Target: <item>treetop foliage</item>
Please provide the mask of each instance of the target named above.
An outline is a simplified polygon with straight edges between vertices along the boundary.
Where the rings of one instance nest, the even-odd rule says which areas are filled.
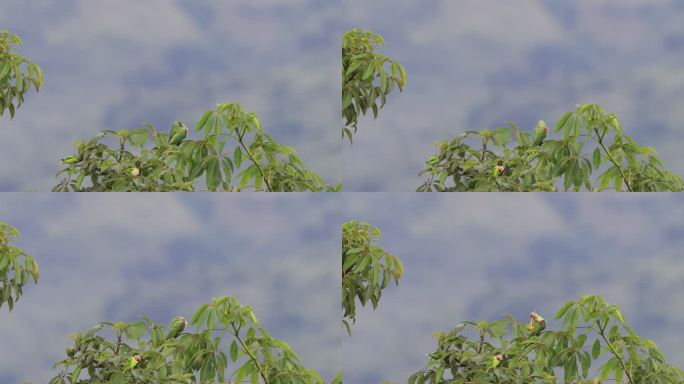
[[[242,305],[235,297],[224,297],[213,298],[211,303],[201,305],[189,322],[179,315],[167,326],[155,323],[145,315],[141,321],[127,322],[103,322],[90,330],[72,335],[73,345],[66,348],[66,358],[54,364],[61,372],[50,380],[50,384],[101,383],[222,383],[281,384],[325,384],[317,372],[303,366],[298,356],[286,342],[274,338],[259,323],[251,308]],[[226,372],[229,364],[240,365],[229,376]],[[341,384],[341,375],[333,382]]]
[[[0,222],[0,309],[6,302],[10,311],[13,309],[14,305],[22,295],[24,286],[32,280],[37,283],[40,274],[38,265],[34,259],[19,248],[10,244],[19,237],[19,231],[15,228],[3,222]]]
[[[558,139],[547,139],[550,130],[542,120],[531,132],[521,131],[513,121],[505,128],[468,130],[452,139],[437,142],[439,153],[430,157],[420,175],[428,177],[417,190],[446,192],[457,191],[606,191],[684,191],[684,184],[681,178],[666,169],[654,149],[637,143],[623,131],[615,114],[607,113],[601,106],[594,104],[581,104],[574,111],[565,113],[555,126],[554,132],[561,132]],[[342,106],[344,123],[342,134],[352,141],[352,136],[357,130],[358,118],[371,109],[375,118],[395,85],[402,91],[406,81],[406,72],[399,62],[375,51],[385,43],[381,36],[368,30],[352,29],[342,36],[342,65],[343,69]]]
[[[8,110],[11,118],[13,118],[17,110],[24,102],[24,95],[33,87],[38,92],[43,83],[43,75],[39,66],[20,55],[12,52],[21,45],[22,41],[19,36],[12,34],[8,31],[4,29],[0,31],[0,116],[4,115],[5,111]]]
[[[194,127],[203,137],[197,139],[187,139],[188,130],[184,123],[176,122],[169,133],[157,131],[149,122],[145,128],[115,131],[106,130],[87,141],[77,141],[75,145],[77,152],[64,158],[62,162],[63,167],[56,175],[63,177],[52,191],[194,191],[199,188],[198,181],[203,178],[205,188],[210,191],[256,191],[275,192],[308,191],[340,191],[342,186],[329,186],[320,176],[306,168],[293,148],[279,143],[270,135],[263,130],[256,114],[245,110],[240,104],[224,103],[205,113]]]
[[[519,322],[509,313],[504,321],[464,321],[448,332],[437,332],[433,334],[437,340],[437,350],[429,355],[427,366],[411,375],[406,384],[477,384],[481,383],[522,384],[536,383],[555,384],[598,384],[607,382],[633,384],[678,384],[684,382],[684,372],[668,363],[654,342],[641,337],[628,325],[618,306],[608,303],[600,296],[585,295],[562,306],[555,314],[555,320],[561,324],[550,323],[539,313],[531,311],[529,321]],[[343,224],[343,321],[349,333],[348,319],[355,321],[355,301],[357,296],[363,305],[369,299],[375,309],[380,299],[381,289],[387,286],[393,277],[397,284],[403,272],[401,261],[374,244],[381,236],[379,229],[366,223],[351,221]],[[536,131],[540,132],[545,128],[541,124]]]
[[[342,229],[342,292],[343,324],[349,334],[351,333],[349,321],[354,323],[356,319],[356,299],[358,299],[363,307],[369,300],[375,309],[381,297],[382,290],[388,286],[393,279],[397,285],[403,274],[403,265],[399,258],[392,255],[379,246],[375,244],[381,237],[381,233],[378,228],[366,223],[362,223],[355,220],[343,224]]]
[[[462,322],[449,332],[436,332],[437,350],[429,355],[427,367],[410,376],[407,384],[474,383],[579,383],[594,384],[611,382],[616,383],[643,384],[652,383],[671,384],[684,382],[684,372],[668,364],[654,342],[641,338],[626,323],[623,315],[617,306],[609,304],[600,296],[582,296],[578,300],[568,302],[556,312],[555,317],[561,324],[557,330],[548,329],[544,318],[533,312],[529,324],[517,322],[512,315],[501,321]]]
[[[341,136],[346,137],[352,142],[352,136],[357,130],[358,118],[370,109],[373,113],[374,118],[377,118],[380,109],[385,105],[387,96],[391,93],[395,85],[402,91],[406,81],[406,73],[404,67],[397,61],[376,51],[384,42],[383,38],[379,35],[367,30],[353,29],[344,33],[342,37],[342,116],[345,121]]]
[[[514,122],[509,122],[510,128],[485,129],[478,131],[466,131],[453,139],[438,142],[439,153],[429,158],[421,175],[427,175],[427,180],[417,189],[424,192],[433,191],[445,192],[462,191],[603,191],[607,190],[640,192],[684,190],[682,179],[666,169],[653,148],[637,144],[631,137],[624,133],[616,115],[605,111],[601,106],[594,104],[578,105],[575,111],[565,113],[555,126],[554,132],[561,132],[558,139],[548,139],[549,128],[541,120],[533,132],[521,131]]]
[[[169,132],[158,131],[150,124],[138,129],[105,130],[89,140],[80,140],[75,143],[77,153],[64,157],[57,175],[60,180],[52,191],[215,191],[330,192],[343,190],[341,185],[330,186],[317,174],[306,168],[293,148],[279,143],[263,130],[256,114],[244,110],[239,104],[224,103],[205,113],[194,127],[200,138],[188,138],[189,131],[184,123],[176,122]],[[420,175],[427,177],[417,191],[640,191],[684,191],[684,181],[665,167],[654,149],[637,143],[623,131],[617,117],[595,104],[583,104],[562,116],[553,130],[560,135],[554,139],[548,138],[550,128],[541,120],[533,131],[523,131],[511,121],[509,127],[466,131],[452,139],[437,142],[439,152],[428,159]],[[385,42],[380,35],[368,30],[352,29],[342,35],[342,137],[347,137],[351,143],[357,128],[359,117],[371,110],[375,119],[395,86],[402,92],[406,82],[406,71],[398,61],[377,51]],[[0,116],[8,109],[12,118],[32,85],[38,91],[43,81],[42,71],[36,64],[13,52],[22,43],[18,37],[3,29],[0,33]]]

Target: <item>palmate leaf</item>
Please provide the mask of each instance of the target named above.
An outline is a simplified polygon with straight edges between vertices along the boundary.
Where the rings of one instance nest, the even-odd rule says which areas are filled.
[[[494,130],[467,131],[453,139],[438,142],[439,153],[429,157],[420,175],[428,177],[417,190],[422,192],[437,191],[441,192],[464,191],[602,191],[610,189],[618,191],[684,191],[682,179],[665,168],[653,148],[641,146],[624,133],[616,116],[605,112],[600,106],[593,104],[578,105],[575,111],[564,114],[555,126],[555,131],[563,133],[561,137],[554,139],[547,137],[542,125],[537,130],[536,139],[531,141],[532,132],[523,132],[512,122],[510,128],[498,128]],[[511,137],[517,139],[513,146],[509,146]]]
[[[213,299],[211,303],[203,304],[192,317],[191,322],[194,329],[185,329],[176,337],[164,337],[166,325],[156,324],[146,317],[144,322],[103,322],[90,330],[72,335],[73,344],[67,348],[67,357],[55,365],[60,371],[49,383],[72,383],[87,370],[90,383],[186,383],[195,384],[221,382],[236,382],[257,384],[266,383],[274,384],[283,383],[325,384],[318,373],[304,366],[298,357],[285,342],[275,339],[259,323],[251,308],[242,305],[236,298],[224,296]],[[233,372],[227,372],[228,358],[238,366]],[[172,328],[180,317],[167,325]]]
[[[89,141],[79,141],[75,144],[77,153],[62,158],[62,169],[56,174],[62,179],[52,191],[192,191],[206,189],[210,191],[258,191],[279,192],[302,191],[340,191],[342,186],[330,186],[318,175],[305,167],[293,148],[278,143],[274,137],[264,132],[256,114],[244,110],[239,104],[225,103],[203,114],[194,129],[203,136],[195,139],[185,137],[184,123],[174,122],[175,135],[157,131],[149,122],[145,128],[117,131],[105,130]]]
[[[587,295],[563,305],[556,313],[556,319],[563,321],[560,329],[545,328],[542,332],[532,331],[537,322],[532,320],[529,326],[524,326],[509,315],[506,321],[463,322],[447,332],[436,332],[437,350],[428,355],[430,359],[425,368],[411,375],[406,382],[439,384],[456,383],[568,383],[591,383],[610,382],[635,384],[658,383],[681,383],[684,379],[684,372],[666,362],[662,354],[653,342],[640,337],[624,323],[624,316],[616,306],[608,304],[602,297]]]

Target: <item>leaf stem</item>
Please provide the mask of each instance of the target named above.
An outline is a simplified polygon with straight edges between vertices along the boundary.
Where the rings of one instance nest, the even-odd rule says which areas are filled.
[[[597,318],[596,323],[598,328],[599,334],[605,342],[609,348],[616,359],[617,359],[626,375],[630,383],[634,383],[633,382],[632,378],[621,356],[618,355],[615,349],[610,341],[606,338],[605,333],[605,327],[602,327],[598,319]]]
[[[121,330],[117,330],[117,338],[115,346],[114,355],[118,356],[120,347],[122,342],[122,335],[123,331]]]
[[[485,339],[485,334],[484,329],[481,329],[480,332],[480,340],[477,351],[478,355],[482,353],[483,343],[484,345]]]
[[[272,192],[271,186],[258,162],[254,158],[249,150],[246,146],[243,141],[244,133],[240,134],[240,130],[237,126],[236,130],[238,138],[238,142],[245,151],[247,155],[256,167],[265,183],[268,191]]]
[[[595,134],[596,132],[597,137],[597,141],[608,157],[609,159],[614,165],[620,174],[628,190],[628,191],[632,192],[632,189],[630,184],[623,171],[619,165],[608,150],[603,143],[603,138],[599,135],[598,131],[595,127],[594,130]]]
[[[233,334],[255,365],[258,370],[260,375],[264,381],[265,384],[269,384],[265,374],[261,366],[256,358],[249,348],[246,345],[240,337],[237,329],[234,324],[230,324],[234,332]]]

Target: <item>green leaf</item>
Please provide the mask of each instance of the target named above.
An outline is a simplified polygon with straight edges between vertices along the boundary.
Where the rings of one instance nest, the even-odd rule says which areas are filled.
[[[568,301],[556,312],[555,317],[557,319],[559,319],[563,317],[566,313],[575,303],[574,301]]]
[[[601,346],[599,339],[596,339],[593,344],[592,349],[592,356],[595,360],[596,359],[600,356]]]
[[[366,68],[363,73],[362,76],[362,80],[367,80],[371,77],[375,70],[374,64],[372,63],[370,63]]]
[[[195,127],[195,131],[200,131],[204,129],[207,122],[212,115],[213,111],[208,111],[204,113]]]
[[[233,340],[230,347],[230,357],[233,362],[234,362],[237,360],[238,352],[238,347],[236,341]]]
[[[344,75],[347,76],[348,76],[357,69],[363,64],[363,61],[359,60],[352,62],[350,66],[347,69]]]
[[[236,168],[240,168],[243,159],[242,155],[242,151],[240,146],[236,146],[234,153],[233,161],[235,165]]]
[[[220,169],[220,165],[217,158],[212,158],[207,162],[206,175],[206,180],[207,186],[210,191],[215,191],[220,183],[222,182]]]
[[[598,147],[594,150],[593,154],[593,158],[594,170],[595,168],[597,171],[601,164],[602,156],[601,158],[601,153]]]

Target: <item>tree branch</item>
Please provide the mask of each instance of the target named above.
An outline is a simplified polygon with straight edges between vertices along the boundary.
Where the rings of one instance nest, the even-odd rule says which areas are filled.
[[[263,180],[266,185],[268,192],[272,192],[271,186],[258,162],[254,158],[249,150],[246,146],[243,141],[244,133],[240,134],[239,126],[236,130],[238,138],[238,142],[245,151],[247,155],[256,167],[261,175]]]
[[[264,381],[265,384],[269,384],[265,374],[262,368],[257,359],[240,337],[238,331],[234,325],[235,324],[230,324],[234,332],[233,334],[252,361],[257,368],[261,377]]]
[[[623,171],[619,165],[612,156],[603,143],[603,139],[599,134],[596,128],[594,128],[594,132],[596,133],[597,137],[597,141],[598,143],[605,152],[609,159],[614,165],[620,174],[628,190],[628,191],[632,192],[631,186]]]
[[[602,327],[598,319],[597,318],[596,323],[598,328],[599,334],[606,343],[612,353],[618,361],[623,369],[630,383],[634,383],[630,374],[621,356],[618,355],[612,344],[605,336],[605,327]]]

